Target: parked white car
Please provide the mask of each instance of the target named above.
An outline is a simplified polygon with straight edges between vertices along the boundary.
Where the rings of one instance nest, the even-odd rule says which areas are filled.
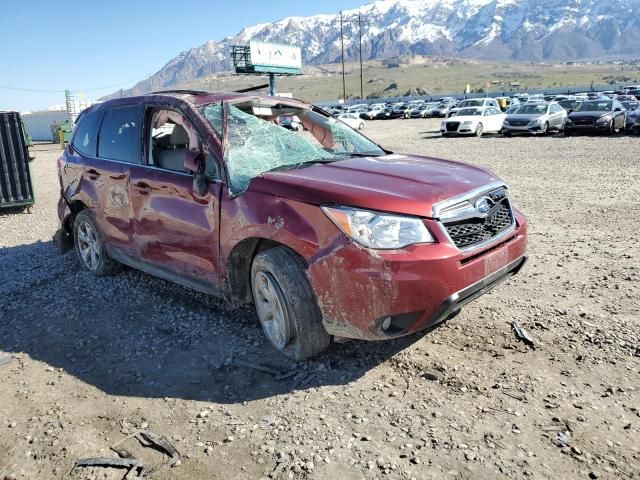
[[[494,107],[500,110],[500,107],[496,99],[492,98],[475,98],[473,99],[467,99],[460,102],[456,107],[451,109],[448,114],[448,117],[450,117],[458,114],[459,111],[465,108],[474,107],[487,107],[489,106]]]
[[[359,130],[363,130],[365,127],[365,121],[359,117],[359,115],[355,113],[345,113],[338,116],[337,118],[346,124],[355,129]]]
[[[492,107],[470,107],[460,110],[455,117],[451,117],[443,121],[440,128],[442,136],[457,135],[472,135],[481,136],[485,133],[499,133],[502,129],[503,123],[506,116],[499,108],[491,106]]]

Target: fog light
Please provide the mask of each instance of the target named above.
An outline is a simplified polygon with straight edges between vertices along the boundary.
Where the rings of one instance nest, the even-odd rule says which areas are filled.
[[[384,318],[384,319],[382,323],[382,329],[386,331],[387,330],[390,328],[392,319],[391,318],[389,315],[388,317]]]

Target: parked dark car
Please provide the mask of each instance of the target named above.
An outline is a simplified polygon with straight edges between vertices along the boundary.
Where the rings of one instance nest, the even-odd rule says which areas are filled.
[[[90,107],[80,115],[71,140],[57,162],[60,186],[58,246],[75,249],[80,266],[99,277],[117,272],[120,263],[206,293],[221,295],[232,305],[253,304],[268,340],[281,352],[300,361],[327,349],[333,338],[390,339],[424,330],[456,315],[464,305],[519,271],[526,260],[526,218],[512,205],[506,184],[486,169],[458,162],[418,156],[392,154],[315,106],[297,100],[254,95],[178,91],[111,100]],[[280,115],[297,115],[306,132],[286,130],[272,121]],[[86,280],[78,276],[78,285],[67,285],[81,292]],[[144,296],[144,290],[131,294]]]
[[[372,118],[375,120],[386,120],[391,118],[391,116],[393,109],[390,105],[381,110]]]
[[[636,100],[622,100],[621,102],[625,109],[629,112],[637,110],[640,105],[640,101]]]
[[[638,134],[640,133],[640,108],[635,110],[627,113],[626,122],[625,128],[628,132]]]
[[[640,90],[636,89],[637,90],[630,90],[626,92],[627,95],[631,95],[635,97],[636,97],[636,99],[640,100]]]
[[[579,103],[582,103],[578,100],[572,99],[563,99],[556,102],[569,113],[570,113],[577,107]]]
[[[390,115],[385,119],[389,119],[404,118],[405,114],[405,113],[409,108],[409,106],[405,105],[395,105],[391,110]]]
[[[598,132],[610,134],[618,132],[625,127],[625,121],[626,111],[623,105],[616,100],[604,99],[597,100],[589,100],[581,102],[566,118],[564,130],[566,136],[581,132]]]

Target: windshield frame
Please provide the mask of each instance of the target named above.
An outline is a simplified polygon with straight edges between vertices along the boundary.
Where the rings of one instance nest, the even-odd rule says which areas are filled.
[[[613,111],[613,101],[609,100],[587,100],[579,103],[581,104],[575,107],[574,112],[599,112],[604,113]],[[596,105],[600,103],[607,103],[609,106],[609,108],[604,110],[599,109],[587,108],[581,108],[582,106],[587,105]]]
[[[229,197],[235,197],[247,191],[252,180],[270,171],[279,171],[296,169],[318,163],[330,163],[360,156],[380,156],[392,153],[361,133],[317,106],[294,100],[278,99],[277,101],[258,97],[219,101],[198,105],[197,110],[204,122],[220,140],[222,154],[221,163],[224,170]],[[280,159],[284,160],[295,154],[296,150],[285,149],[277,150],[283,139],[298,145],[300,151],[308,149],[319,154],[308,158],[300,158],[299,161],[284,162],[256,172],[244,183],[238,183],[238,177],[230,163],[232,149],[247,151],[246,140],[241,146],[229,141],[233,127],[230,127],[230,119],[242,114],[269,136],[274,136],[273,153],[282,156],[268,157],[274,160]],[[313,133],[303,132],[313,136],[314,140],[263,118],[263,114],[255,113],[255,108],[272,108],[276,118],[283,114],[278,108],[292,109],[303,125],[313,125],[315,132],[317,127],[324,128],[323,142],[328,132],[334,148],[338,145],[343,148],[353,147],[344,151],[331,151],[322,146],[322,141]],[[250,152],[248,156],[242,158],[250,167],[252,158],[260,159],[260,153]],[[248,128],[249,134],[240,133],[239,138],[248,139],[256,132]],[[217,107],[222,109],[216,113],[216,125],[211,112],[206,110]],[[372,148],[368,149],[358,148],[364,145]]]

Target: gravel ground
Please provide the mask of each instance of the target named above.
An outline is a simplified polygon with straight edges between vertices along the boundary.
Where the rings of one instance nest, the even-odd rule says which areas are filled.
[[[72,252],[58,257],[50,240],[57,226],[55,159],[60,152],[50,145],[40,146],[32,167],[38,201],[32,214],[0,212],[0,479],[121,478],[124,472],[97,468],[70,470],[77,458],[116,456],[108,447],[142,427],[164,435],[183,454],[177,463],[131,439],[122,445],[154,468],[151,479],[303,478],[316,479],[640,478],[640,247],[637,227],[640,223],[640,154],[638,137],[438,138],[436,120],[369,122],[366,133],[393,150],[464,160],[488,167],[511,184],[514,202],[527,213],[530,223],[530,262],[519,275],[467,307],[461,315],[432,332],[385,343],[352,342],[335,345],[318,360],[295,364],[275,353],[265,341],[255,317],[249,309],[225,311],[216,300],[132,270],[99,280],[82,271]],[[516,321],[535,339],[535,350],[516,341],[509,322]],[[272,372],[256,370],[255,365],[267,366]]]

